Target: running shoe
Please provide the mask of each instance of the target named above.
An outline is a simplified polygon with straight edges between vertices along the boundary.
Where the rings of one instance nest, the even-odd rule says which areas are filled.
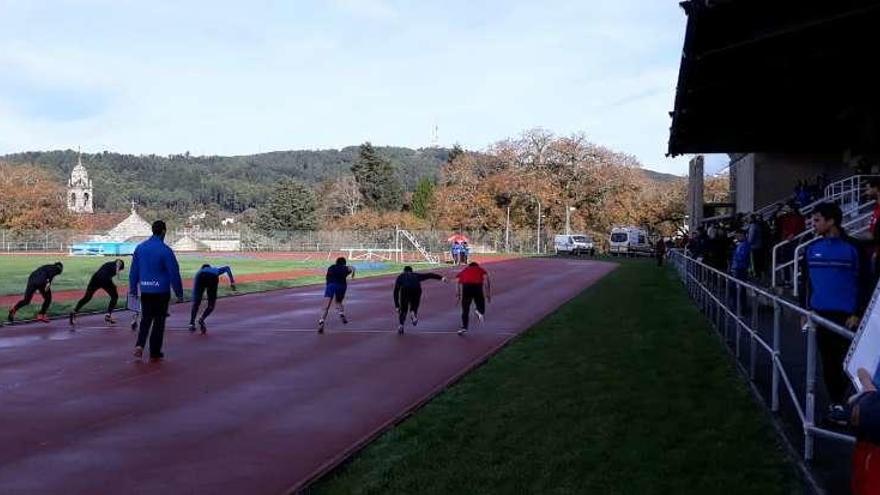
[[[325,320],[324,319],[320,319],[318,323],[318,333],[320,334],[324,333]]]
[[[143,356],[143,351],[144,351],[143,347],[137,346],[134,351],[133,354],[134,357],[138,358],[142,358]]]
[[[457,333],[457,334],[461,336],[461,335],[465,335],[468,331],[468,329],[464,328],[460,328]]]
[[[165,358],[164,353],[159,352],[161,353],[153,354],[151,353],[150,357],[150,361],[152,362],[156,362],[161,360]]]
[[[36,321],[38,321],[44,323],[50,323],[50,321],[46,314],[40,314],[38,316],[37,314]]]
[[[110,314],[106,314],[108,315],[105,315],[104,320],[106,324],[112,325],[116,324],[116,320]]]
[[[8,315],[7,319],[10,324],[13,323],[15,314],[15,312],[14,310],[10,310],[8,313]]]
[[[75,326],[76,322],[76,314],[75,312],[71,312],[69,315],[69,323],[71,327]]]
[[[483,323],[484,321],[484,315],[478,311],[475,311],[475,313],[480,323]]]
[[[411,316],[411,321],[414,327],[418,325],[418,317],[414,312]]]
[[[189,332],[194,333],[196,329],[196,327],[194,323],[190,323],[188,327]]]
[[[131,331],[136,331],[137,329],[138,323],[137,319],[132,320],[132,321],[130,325]]]
[[[207,327],[205,322],[204,319],[200,319],[198,322],[201,334],[204,335],[205,335],[207,331]]]
[[[404,325],[400,324],[402,325],[398,325],[397,332],[399,335],[403,335],[404,333]]]
[[[348,323],[348,321],[344,313],[340,313],[339,316],[342,322],[347,325]]]

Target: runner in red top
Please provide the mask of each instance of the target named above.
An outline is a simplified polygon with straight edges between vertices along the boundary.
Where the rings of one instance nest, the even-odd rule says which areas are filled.
[[[471,262],[468,266],[457,275],[458,282],[457,289],[457,298],[461,301],[462,311],[462,325],[457,334],[463,335],[468,331],[469,323],[469,315],[471,304],[474,303],[476,307],[476,316],[482,322],[484,318],[486,302],[491,302],[491,286],[488,272],[481,267],[475,262]]]

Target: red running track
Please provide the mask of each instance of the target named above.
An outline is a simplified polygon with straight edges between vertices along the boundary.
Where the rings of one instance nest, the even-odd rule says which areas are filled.
[[[321,291],[315,286],[221,299],[205,337],[185,331],[189,306],[174,306],[166,341],[166,361],[158,363],[141,362],[129,357],[135,338],[122,321],[117,328],[105,328],[98,317],[83,317],[74,333],[60,320],[47,326],[25,325],[0,328],[0,493],[147,493],[275,494],[298,488],[339,463],[363,444],[502,347],[505,343],[613,269],[613,264],[588,261],[526,259],[492,264],[495,299],[488,309],[486,324],[474,324],[466,337],[455,335],[459,320],[452,285],[426,281],[420,326],[398,337],[388,278],[370,278],[350,285],[347,327],[331,317],[324,336],[314,331]]]

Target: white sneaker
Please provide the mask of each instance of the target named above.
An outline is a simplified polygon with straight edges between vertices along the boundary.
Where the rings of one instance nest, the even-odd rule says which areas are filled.
[[[416,314],[412,314],[411,317],[411,319],[413,326],[417,326],[419,320],[417,315]]]
[[[483,323],[484,321],[484,315],[478,311],[475,311],[475,313],[480,323]]]
[[[324,332],[325,321],[324,319],[320,319],[318,323],[318,333],[320,334]]]
[[[460,336],[465,334],[469,331],[468,330],[464,328],[460,328],[457,333]]]
[[[403,335],[404,333],[404,327],[401,323],[401,325],[398,325],[397,332],[399,335]]]

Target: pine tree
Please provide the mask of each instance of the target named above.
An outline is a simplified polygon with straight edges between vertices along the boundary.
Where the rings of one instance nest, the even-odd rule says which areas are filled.
[[[402,189],[401,184],[395,173],[395,169],[389,161],[380,156],[369,142],[365,142],[360,148],[358,158],[353,165],[351,170],[357,182],[364,199],[364,206],[382,211],[398,211],[402,203]]]
[[[463,149],[457,142],[449,152],[447,158],[447,163],[453,163],[455,159],[464,154],[465,153]]]
[[[257,222],[257,227],[264,232],[279,230],[307,230],[315,228],[316,224],[315,212],[316,208],[316,199],[314,194],[308,187],[297,181],[289,179],[281,182],[272,194],[267,203],[260,210]]]
[[[412,210],[414,215],[422,219],[427,219],[428,215],[429,214],[434,193],[434,182],[429,178],[422,178],[417,185],[412,198]]]

